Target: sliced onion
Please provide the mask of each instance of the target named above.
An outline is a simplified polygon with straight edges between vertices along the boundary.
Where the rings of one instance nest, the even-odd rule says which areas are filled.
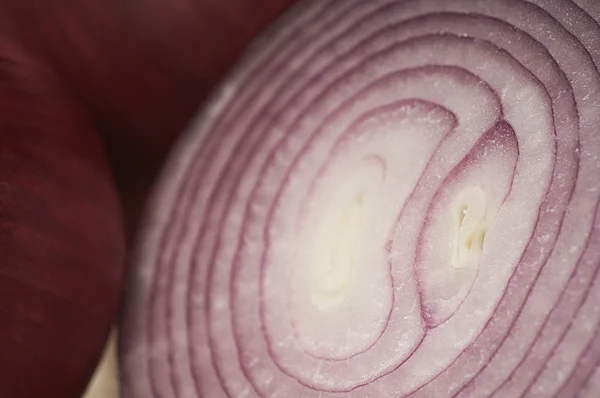
[[[171,156],[148,210],[144,232],[139,242],[124,320],[122,362],[125,397],[338,397],[416,397],[594,397],[600,384],[599,230],[600,168],[600,6],[592,1],[543,0],[530,1],[437,0],[365,1],[307,1],[292,10],[258,41],[200,114]]]

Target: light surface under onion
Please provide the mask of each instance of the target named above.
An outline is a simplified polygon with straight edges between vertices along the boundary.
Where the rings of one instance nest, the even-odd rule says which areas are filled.
[[[140,241],[125,314],[122,361],[125,397],[395,397],[399,396],[432,397],[595,397],[600,386],[600,237],[597,216],[600,191],[600,5],[591,0],[480,1],[461,0],[337,1],[301,3],[260,39],[204,109],[170,158],[147,214],[146,229]]]

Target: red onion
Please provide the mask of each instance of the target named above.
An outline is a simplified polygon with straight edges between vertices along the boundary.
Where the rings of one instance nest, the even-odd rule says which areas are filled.
[[[130,282],[121,346],[125,397],[313,397],[344,396],[369,397],[552,397],[595,397],[600,387],[600,275],[600,223],[596,221],[600,192],[600,74],[600,5],[591,0],[477,1],[460,0],[350,1],[307,1],[292,10],[254,46],[200,114],[172,154],[149,207]]]
[[[17,44],[0,39],[0,354],[0,398],[80,398],[98,361],[116,313],[121,288],[125,249],[120,207],[101,142],[86,111],[73,98],[54,74]]]
[[[77,0],[20,0],[0,2],[0,17],[3,25],[12,26],[15,35],[55,71],[91,114],[105,143],[125,211],[125,220],[128,238],[133,236],[145,195],[170,146],[214,86],[240,54],[246,44],[293,0],[118,0],[81,1]]]

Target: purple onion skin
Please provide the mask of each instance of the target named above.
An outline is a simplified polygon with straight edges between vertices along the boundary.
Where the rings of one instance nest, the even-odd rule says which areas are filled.
[[[16,43],[0,38],[0,358],[0,397],[15,398],[80,398],[98,362],[116,313],[122,287],[125,246],[120,206],[103,146],[88,114],[48,68]]]
[[[477,0],[330,1],[299,3],[257,41],[196,118],[170,156],[146,212],[143,233],[138,240],[123,321],[121,357],[124,397],[596,397],[600,388],[600,223],[600,5],[592,0],[481,1]]]
[[[93,117],[106,148],[123,205],[128,244],[131,243],[148,189],[172,144],[209,93],[239,56],[248,42],[277,17],[293,0],[176,0],[104,0],[89,2],[74,0],[24,0],[0,2],[1,27],[11,28],[9,37],[22,42],[27,49],[45,62],[64,82]]]

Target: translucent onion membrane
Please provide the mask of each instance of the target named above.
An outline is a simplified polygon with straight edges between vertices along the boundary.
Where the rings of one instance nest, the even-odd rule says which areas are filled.
[[[595,0],[323,1],[301,3],[260,39],[209,102],[170,157],[147,213],[145,229],[137,248],[124,321],[122,352],[124,395],[131,398],[164,397],[597,397],[600,390],[600,223],[597,219],[600,195],[600,6]]]

